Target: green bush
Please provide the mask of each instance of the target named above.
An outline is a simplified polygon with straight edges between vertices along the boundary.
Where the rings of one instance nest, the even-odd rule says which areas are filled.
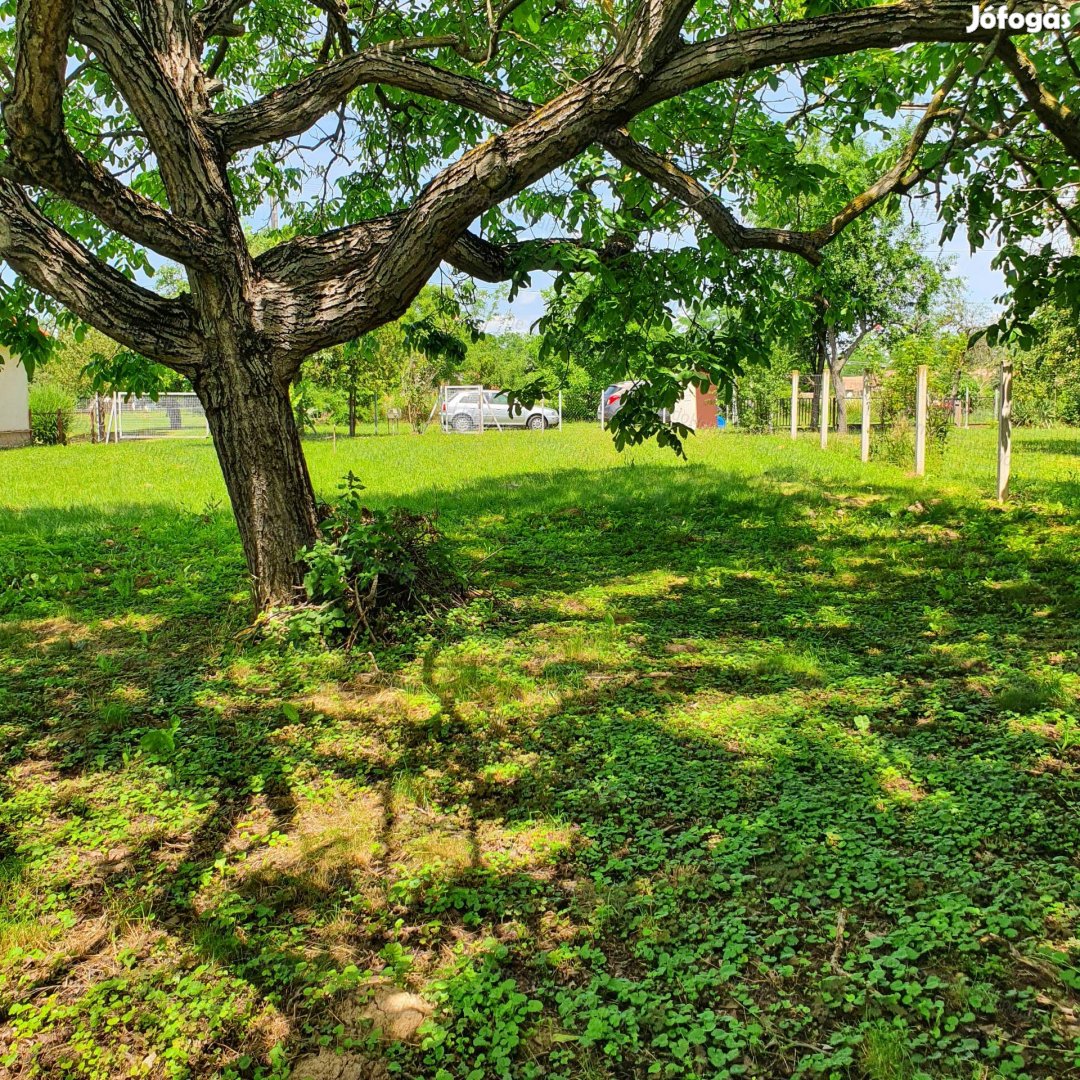
[[[32,384],[29,394],[29,403],[31,414],[31,428],[34,443],[42,445],[56,445],[66,441],[71,428],[75,413],[75,404],[73,398],[64,390],[56,386],[45,384]]]
[[[293,617],[293,628],[350,646],[361,633],[373,640],[403,629],[409,614],[428,619],[463,595],[462,583],[432,517],[397,508],[385,511],[366,508],[361,497],[363,486],[351,472],[341,486],[342,497],[322,525],[322,537],[300,555],[306,567],[304,586],[308,601]]]

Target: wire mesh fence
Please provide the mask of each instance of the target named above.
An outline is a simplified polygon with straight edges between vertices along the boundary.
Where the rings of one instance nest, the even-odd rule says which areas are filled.
[[[112,434],[115,439],[183,438],[204,438],[209,436],[209,426],[202,404],[195,393],[170,393],[161,395],[157,400],[146,397],[124,397],[120,395],[113,396],[111,413],[108,419],[106,435]]]
[[[727,404],[720,407],[721,425],[749,432],[818,432],[822,425],[822,396],[828,394],[827,431],[858,433],[863,425],[863,397],[869,395],[869,428],[880,433],[904,418],[913,420],[915,413],[915,374],[886,371],[846,376],[839,381],[819,375],[798,373],[796,383],[764,393],[751,391],[736,385]],[[930,427],[940,427],[948,421],[954,428],[995,424],[999,418],[996,381],[987,380],[960,388],[931,390],[928,401]]]
[[[823,380],[821,375],[799,375],[797,395],[788,391],[766,394],[744,390],[737,385],[733,390],[730,402],[720,408],[720,413],[725,422],[724,426],[730,426],[752,432],[785,432],[791,430],[793,403],[796,417],[795,430],[816,430],[820,427]],[[840,404],[833,393],[829,393],[829,428],[836,428],[840,421]]]

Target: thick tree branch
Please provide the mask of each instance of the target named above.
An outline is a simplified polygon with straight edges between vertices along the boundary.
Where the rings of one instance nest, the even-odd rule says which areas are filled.
[[[1062,144],[1073,159],[1080,163],[1080,116],[1052,94],[1039,80],[1037,71],[1029,58],[1008,39],[1003,39],[997,46],[997,56],[1013,76],[1020,90],[1041,122]]]
[[[597,248],[572,238],[551,238],[520,241],[504,245],[496,245],[470,232],[465,232],[446,255],[446,261],[452,266],[477,279],[493,283],[512,280],[523,274],[538,271],[555,271],[573,268],[578,256],[590,256],[580,258],[580,267],[584,269],[594,266],[598,255],[601,260],[608,260],[621,253],[622,247],[615,237],[605,248]]]
[[[37,290],[50,296],[91,325],[123,345],[188,374],[202,354],[202,344],[190,305],[184,300],[166,300],[132,282],[86,250],[41,213],[18,186],[0,178],[0,257]]]
[[[635,142],[624,130],[608,132],[599,143],[621,162],[634,169],[698,214],[722,243],[734,252],[757,249],[785,251],[799,255],[815,266],[822,261],[822,249],[856,217],[894,191],[907,190],[917,179],[909,170],[960,71],[959,64],[933,98],[897,165],[826,223],[814,231],[745,227],[704,185],[660,155]],[[303,237],[279,246],[257,261],[260,272],[300,286],[304,281],[325,281],[368,265],[375,251],[401,222],[401,214],[371,222],[365,222],[319,237]],[[462,104],[498,122],[512,124],[528,118],[535,106],[467,77],[441,72],[412,58],[396,57],[384,59],[385,78],[401,89],[423,89],[430,95]],[[446,257],[451,264],[488,281],[506,280],[526,269],[552,269],[551,265],[523,265],[514,258],[521,255],[466,234]],[[558,241],[542,250],[547,263],[556,247],[566,248],[569,241]],[[483,257],[477,257],[480,244],[486,245]],[[530,241],[518,246],[524,251]]]
[[[813,265],[821,263],[820,245],[809,234],[787,229],[746,227],[739,222],[734,215],[706,186],[662,156],[636,142],[623,130],[608,133],[600,142],[602,146],[624,164],[638,172],[700,216],[716,237],[731,251],[736,253],[752,249],[785,251],[799,255]]]
[[[398,86],[398,77],[411,83],[405,88],[441,100],[454,100],[463,83],[474,82],[480,92],[477,100],[482,100],[485,84],[424,64],[412,68],[396,62],[405,52],[444,46],[457,39],[449,37],[386,42],[330,64],[249,104],[222,114],[209,115],[206,120],[228,155],[301,134],[345,101],[352,92],[362,86],[376,84]]]
[[[74,0],[21,0],[17,19],[16,66],[13,91],[3,110],[11,159],[3,172],[18,183],[39,185],[97,217],[106,226],[168,258],[188,263],[209,263],[216,256],[210,232],[176,218],[159,205],[129,189],[97,163],[89,161],[71,145],[64,128],[63,97],[66,86],[67,46],[71,32],[75,7]]]
[[[537,107],[498,89],[402,55],[392,42],[331,65],[253,104],[212,120],[228,153],[305,130],[332,104],[342,101],[354,88],[367,83],[380,83],[460,105],[507,125],[523,124]],[[861,11],[786,24],[778,46],[773,41],[777,26],[742,32],[711,42],[678,48],[651,82],[664,84],[663,97],[678,92],[673,78],[695,84],[746,73],[748,53],[754,67],[898,41],[949,38],[965,41],[971,7],[949,0],[927,3],[910,1],[875,9],[871,20]],[[603,134],[598,140],[609,152],[697,213],[730,250],[769,249],[793,252],[815,264],[821,261],[820,249],[858,215],[894,191],[902,190],[907,174],[934,118],[925,117],[897,165],[828,223],[809,235],[791,230],[746,228],[703,184],[617,129]],[[367,230],[361,225],[353,233],[361,260],[368,244]],[[342,258],[341,236],[335,240],[335,260],[347,271],[352,264]],[[644,92],[651,99],[661,99],[649,85]],[[931,33],[925,28],[928,20],[937,28]],[[631,109],[638,110],[640,96]]]
[[[972,6],[957,0],[902,0],[898,3],[738,31],[717,39],[690,45],[669,44],[669,57],[659,64],[630,107],[631,114],[700,86],[767,68],[873,48],[895,48],[909,43],[937,41],[973,42],[990,40],[998,31],[967,31]],[[302,133],[343,102],[358,87],[375,83],[395,86],[441,100],[450,100],[484,113],[495,89],[424,63],[400,64],[401,53],[446,44],[436,38],[386,43],[333,63],[244,107],[209,118],[228,154]],[[475,83],[472,99],[462,84],[471,81]],[[518,101],[509,95],[501,95],[510,102]]]
[[[16,57],[13,92],[4,108],[5,119],[16,127],[25,142],[37,141],[43,144],[42,152],[47,153],[51,144],[63,134],[63,106],[68,44],[71,34],[75,0],[19,0],[16,17]]]
[[[95,52],[145,132],[156,159],[174,213],[207,228],[221,220],[223,210],[231,201],[216,150],[199,120],[209,109],[206,77],[199,67],[186,26],[170,9],[184,0],[141,0],[150,15],[137,26],[120,0],[80,0],[74,19],[74,37]]]
[[[259,275],[290,286],[302,287],[336,278],[369,264],[382,248],[388,243],[399,226],[403,215],[397,213],[313,236],[299,236],[274,247],[255,259],[254,266]]]
[[[209,0],[192,17],[193,32],[200,43],[204,43],[209,39],[217,35],[233,36],[238,29],[233,22],[238,10],[251,0]]]
[[[281,327],[282,353],[288,363],[296,363],[318,349],[350,339],[403,313],[424,284],[472,221],[490,207],[509,198],[582,151],[606,131],[619,127],[628,117],[627,109],[661,64],[690,5],[690,0],[642,0],[630,22],[623,44],[607,62],[521,122],[469,151],[433,178],[401,218],[389,241],[375,253],[373,261],[349,275],[326,281],[289,298],[287,320]]]
[[[809,236],[792,230],[747,228],[741,225],[730,211],[706,187],[660,155],[637,143],[624,131],[618,130],[604,134],[599,143],[627,167],[634,169],[698,214],[730,250],[770,249],[794,252],[814,263],[820,262],[820,255]],[[469,77],[443,71],[410,57],[382,56],[364,58],[379,70],[378,82],[464,106],[500,123],[511,125],[526,119],[535,109],[535,105]],[[364,259],[371,243],[369,222],[330,235],[324,247],[326,260],[318,271],[310,261],[306,271],[321,274],[321,280],[353,268],[355,258]],[[286,255],[291,245],[282,245],[282,258],[275,257],[273,270],[266,260],[266,271],[277,277],[286,271],[295,280],[301,280],[299,266]],[[306,250],[312,257],[320,245],[317,239],[305,242]]]
[[[812,243],[819,249],[830,242],[853,221],[893,193],[904,193],[925,177],[924,171],[912,170],[918,153],[942,112],[947,98],[965,69],[962,59],[950,71],[929,102],[899,158],[893,166],[866,189],[851,200],[828,222],[811,233]]]
[[[918,42],[987,42],[997,35],[1024,32],[977,29],[968,34],[972,5],[958,0],[900,0],[900,2],[748,29],[708,41],[687,45],[675,51],[645,88],[635,105],[636,112],[707,84],[744,75],[759,70],[872,49],[894,49]]]

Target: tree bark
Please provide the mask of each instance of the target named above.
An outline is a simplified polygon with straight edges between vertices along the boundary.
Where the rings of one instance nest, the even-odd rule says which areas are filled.
[[[838,410],[837,433],[844,435],[848,434],[848,426],[845,389],[843,383],[843,370],[848,358],[847,354],[841,355],[838,345],[836,329],[829,327],[827,334],[828,338],[827,353],[834,396],[837,403]]]
[[[318,536],[318,511],[287,388],[282,388],[273,378],[264,357],[247,357],[203,366],[192,382],[204,407],[239,530],[248,566],[256,611],[263,611],[294,601],[303,576],[298,554]]]
[[[356,394],[356,387],[351,385],[348,394],[348,429],[350,438],[356,438],[357,409]]]
[[[811,371],[814,376],[811,405],[811,427],[816,430],[819,424],[822,405],[822,393],[823,375],[827,361],[828,344],[827,339],[827,327],[824,316],[824,300],[819,296],[814,298],[815,314],[812,325],[811,348]]]

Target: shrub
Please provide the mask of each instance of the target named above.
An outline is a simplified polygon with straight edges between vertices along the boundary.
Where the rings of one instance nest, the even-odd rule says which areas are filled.
[[[294,627],[333,640],[343,640],[348,649],[362,632],[374,640],[402,627],[407,620],[399,617],[412,612],[428,620],[463,596],[463,585],[432,516],[397,508],[384,511],[364,507],[362,497],[363,486],[351,472],[341,486],[342,497],[322,525],[323,536],[301,554],[306,567],[304,586],[308,603],[301,607],[293,621]]]
[[[906,412],[897,412],[884,429],[872,433],[872,447],[874,456],[902,468],[911,468],[914,461],[915,435],[915,425],[913,420]],[[927,414],[927,436],[926,443],[928,455],[943,456],[953,423],[951,411],[931,406]]]
[[[43,445],[56,445],[65,441],[70,432],[75,413],[75,404],[71,396],[64,390],[56,386],[45,384],[33,384],[30,389],[29,397],[32,436],[35,443]]]

